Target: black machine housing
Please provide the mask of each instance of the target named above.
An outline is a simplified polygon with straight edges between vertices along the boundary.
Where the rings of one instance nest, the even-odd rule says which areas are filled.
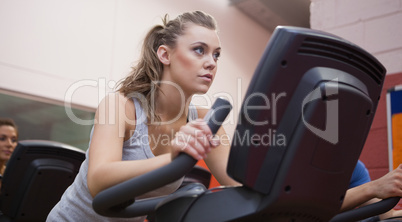
[[[65,144],[59,142],[42,140],[25,140],[19,142],[8,162],[7,167],[2,182],[0,197],[0,222],[19,221],[17,222],[28,221],[45,221],[49,212],[58,201],[66,189],[74,180],[85,157],[85,152],[75,147]]]

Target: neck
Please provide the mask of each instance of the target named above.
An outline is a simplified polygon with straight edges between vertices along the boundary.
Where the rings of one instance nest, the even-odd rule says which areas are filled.
[[[176,121],[184,118],[185,119],[187,118],[188,110],[189,105],[191,101],[192,95],[187,95],[172,85],[168,84],[161,84],[160,89],[162,90],[158,94],[156,101],[156,111],[161,118],[162,122],[172,121]]]
[[[8,162],[5,161],[0,161],[0,174],[3,175],[6,167],[6,163]]]

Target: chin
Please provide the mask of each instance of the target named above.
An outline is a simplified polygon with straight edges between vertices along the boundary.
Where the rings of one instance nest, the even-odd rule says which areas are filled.
[[[191,94],[195,95],[198,94],[203,94],[207,93],[210,88],[210,84],[205,84],[205,83],[203,84],[194,84],[193,86],[189,86],[189,88],[187,89],[191,90]]]
[[[204,89],[200,89],[198,90],[193,94],[206,94],[208,92],[209,88],[210,87]]]

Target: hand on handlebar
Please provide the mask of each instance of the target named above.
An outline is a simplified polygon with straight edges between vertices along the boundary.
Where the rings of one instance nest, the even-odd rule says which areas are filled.
[[[402,164],[397,167],[397,168],[380,178],[376,180],[372,181],[372,189],[374,189],[373,193],[374,193],[377,198],[384,199],[397,196],[402,197]]]
[[[171,143],[172,147],[171,152],[172,159],[174,159],[180,152],[184,152],[193,157],[194,159],[199,160],[206,158],[208,153],[210,152],[212,148],[219,146],[220,142],[216,138],[215,140],[210,129],[204,120],[198,119],[188,123],[180,128],[175,137]]]

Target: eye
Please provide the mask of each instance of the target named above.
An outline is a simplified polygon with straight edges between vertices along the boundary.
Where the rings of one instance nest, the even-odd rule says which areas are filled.
[[[2,136],[0,137],[0,141],[5,141],[6,139],[6,137]]]
[[[220,56],[220,52],[215,52],[213,55],[214,59],[217,60],[218,60]]]
[[[13,138],[11,139],[12,143],[17,143],[18,142],[17,138]]]
[[[204,48],[200,46],[195,48],[194,49],[194,50],[197,54],[202,55],[204,54]]]

